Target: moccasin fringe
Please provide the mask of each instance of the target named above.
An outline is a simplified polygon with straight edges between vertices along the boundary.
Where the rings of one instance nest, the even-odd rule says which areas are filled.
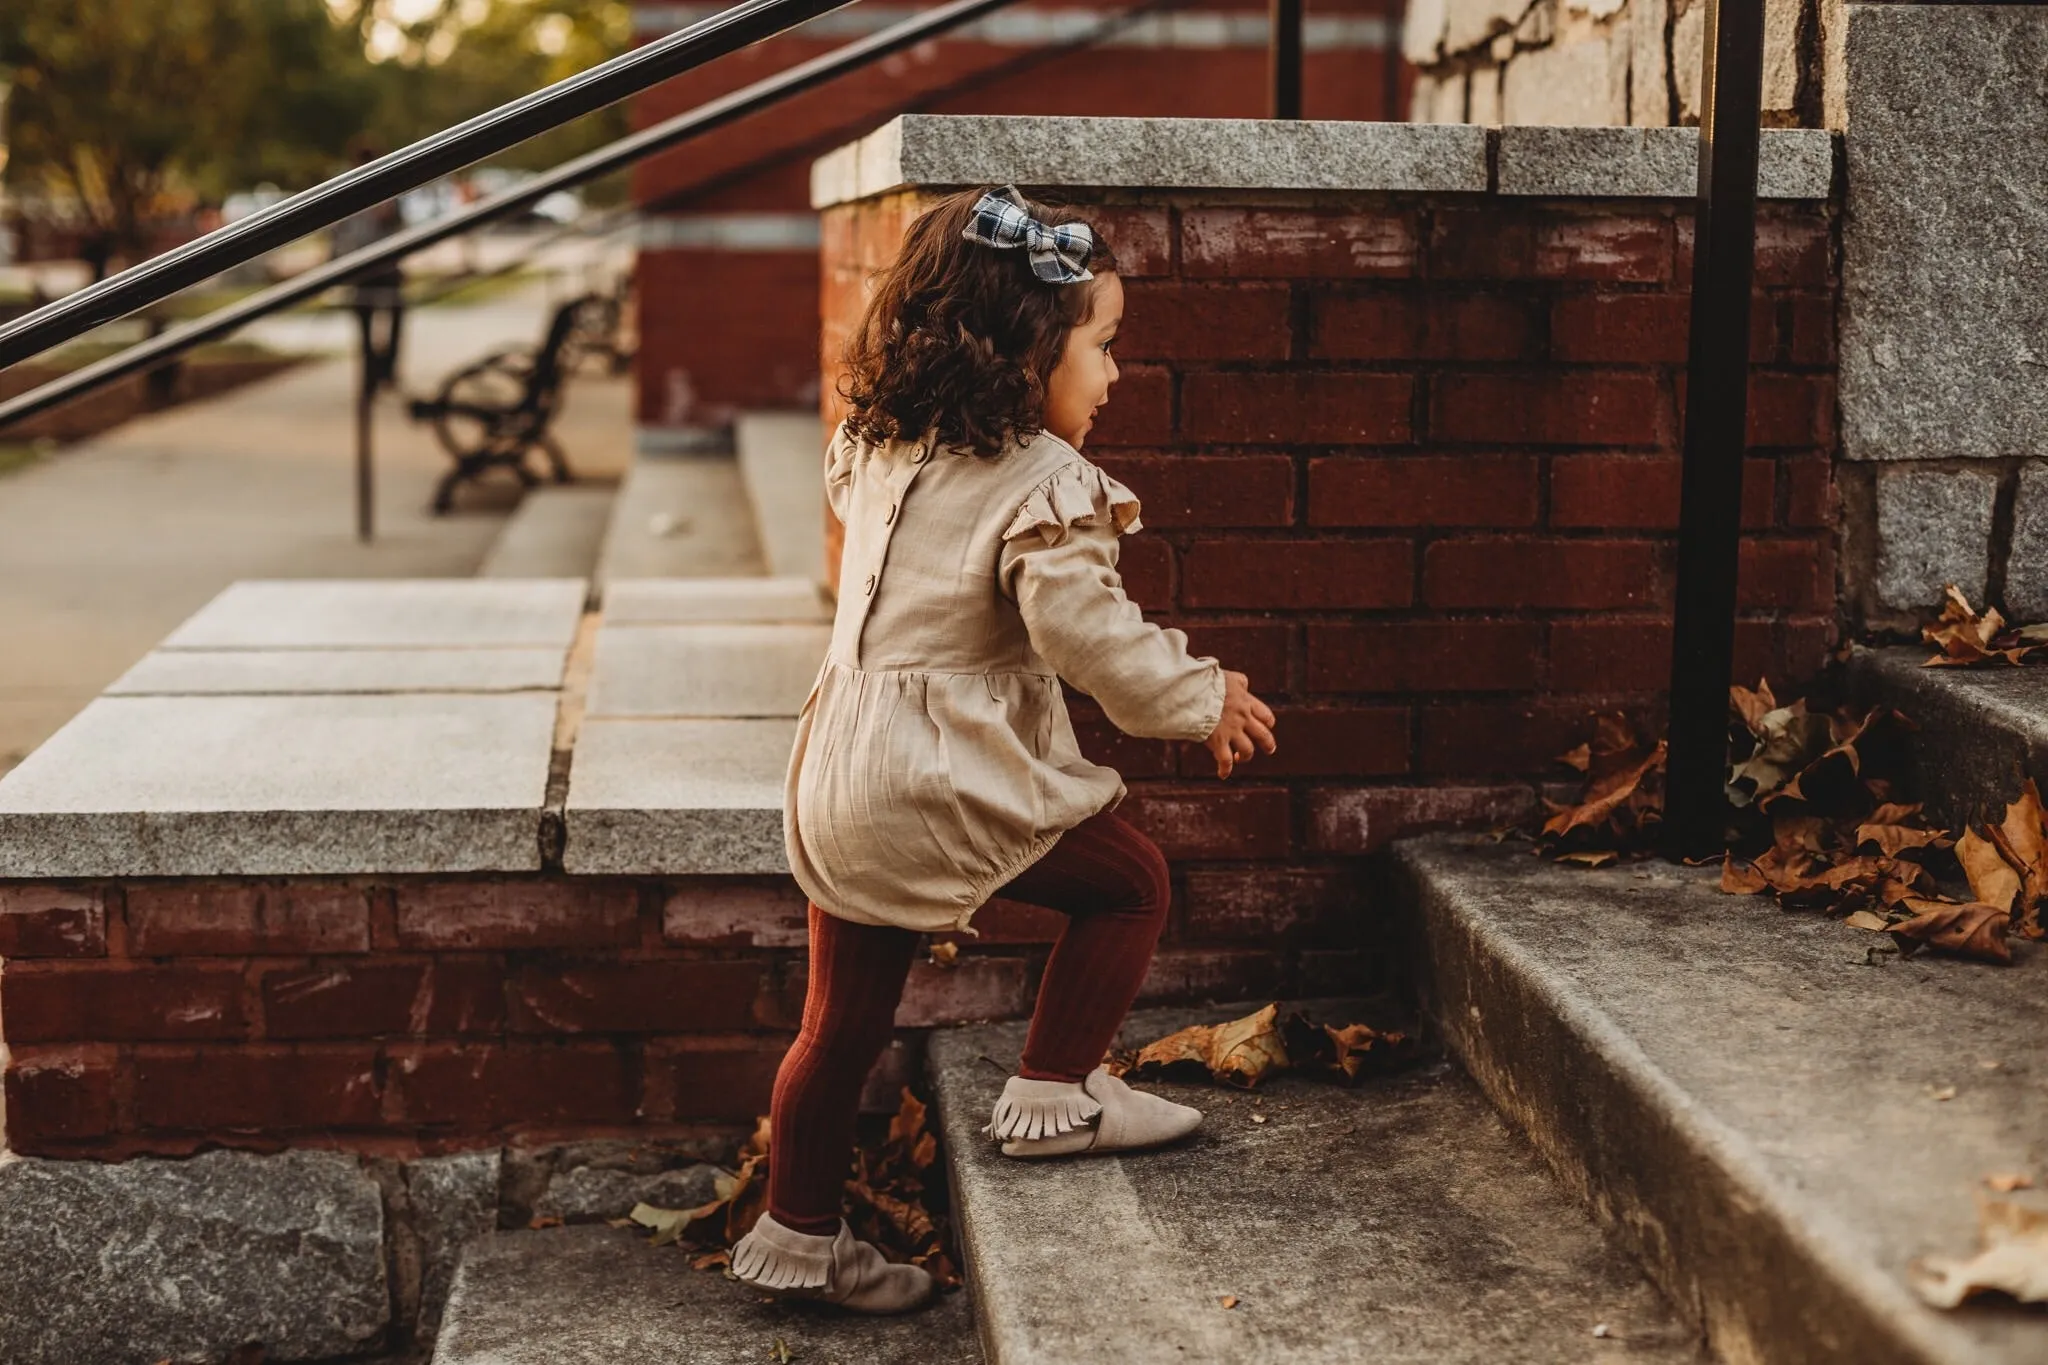
[[[991,1122],[982,1128],[983,1134],[997,1140],[1049,1137],[1082,1126],[1102,1111],[1102,1104],[1086,1092],[1080,1084],[1012,1077],[996,1104]],[[1033,1094],[1033,1087],[1044,1088]]]
[[[733,1274],[763,1289],[823,1289],[830,1284],[836,1236],[807,1238],[814,1247],[783,1240],[807,1236],[768,1222],[765,1213],[753,1230],[734,1247],[731,1258]]]

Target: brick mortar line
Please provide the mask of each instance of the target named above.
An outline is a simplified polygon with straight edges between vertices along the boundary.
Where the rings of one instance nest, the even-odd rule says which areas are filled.
[[[573,751],[585,710],[597,636],[602,620],[602,609],[590,609],[582,615],[565,666],[561,693],[554,728],[548,776],[538,833],[543,872],[562,872],[566,840],[566,804]]]

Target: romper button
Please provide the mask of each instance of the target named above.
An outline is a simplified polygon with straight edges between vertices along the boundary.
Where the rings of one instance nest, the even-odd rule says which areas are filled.
[[[919,447],[912,453],[912,459],[913,463],[921,463],[926,459],[928,452],[924,447]]]
[[[892,523],[899,504],[892,503],[884,518],[885,524]]]
[[[866,576],[865,585],[865,590],[867,594],[872,595],[875,587],[876,577],[872,572]]]

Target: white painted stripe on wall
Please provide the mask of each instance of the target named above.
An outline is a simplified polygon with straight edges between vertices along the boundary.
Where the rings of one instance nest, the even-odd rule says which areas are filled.
[[[643,219],[638,229],[637,244],[643,250],[678,249],[713,249],[731,251],[815,251],[821,244],[819,215],[805,212],[779,212],[651,216]]]
[[[1270,42],[1270,15],[1263,10],[1232,13],[1203,12],[1147,16],[1101,39],[1102,46],[1189,49],[1265,48]],[[964,38],[1002,46],[1037,47],[1080,39],[1113,16],[1113,11],[1080,8],[1002,10],[941,36]],[[1392,37],[1387,19],[1374,15],[1305,16],[1302,40],[1306,51],[1382,51]],[[821,15],[794,30],[808,37],[838,39],[864,36],[930,11],[904,6],[863,4]],[[712,4],[654,4],[634,8],[634,31],[641,37],[663,36],[721,12]]]

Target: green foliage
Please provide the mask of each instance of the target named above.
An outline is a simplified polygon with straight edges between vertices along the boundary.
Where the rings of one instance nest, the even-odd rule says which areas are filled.
[[[142,243],[149,220],[266,181],[299,189],[348,167],[352,148],[367,144],[387,152],[623,52],[630,42],[630,7],[624,0],[446,0],[425,18],[399,23],[388,0],[0,0],[0,81],[11,82],[9,184],[29,205],[77,219],[127,253]],[[498,161],[510,166],[542,168],[624,134],[628,115],[621,104],[510,150]]]
[[[324,0],[9,0],[0,7],[0,71],[15,87],[10,109],[11,185],[54,198],[123,245],[133,245],[149,217],[259,181],[310,182],[336,166],[347,138],[377,106],[374,75],[348,30],[336,26]]]
[[[338,0],[345,21],[359,31],[365,49],[380,57],[381,99],[370,127],[381,146],[394,147],[474,116],[624,52],[631,44],[631,6],[624,0],[443,0],[434,11],[407,24],[394,19],[391,0]],[[628,106],[622,102],[522,144],[493,159],[491,164],[540,170],[621,137],[629,130]]]

